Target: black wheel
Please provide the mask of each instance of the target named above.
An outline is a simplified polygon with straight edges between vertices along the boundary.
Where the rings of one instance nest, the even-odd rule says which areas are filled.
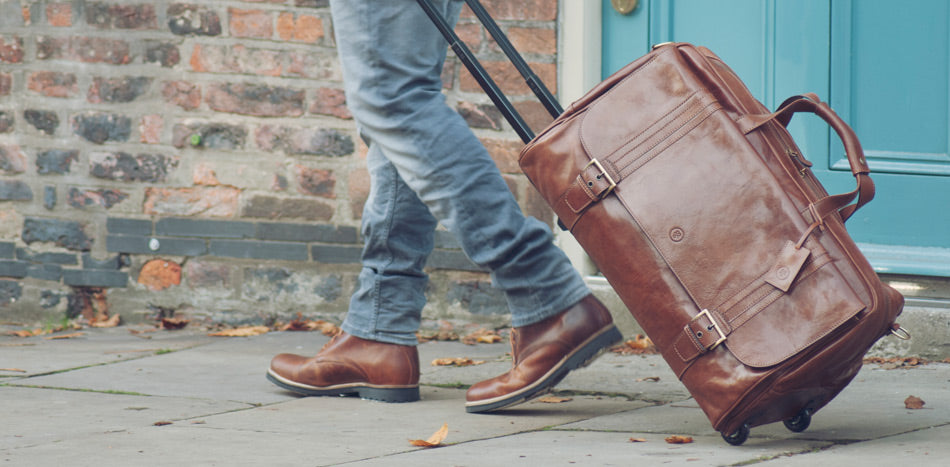
[[[787,429],[793,432],[802,432],[809,427],[811,420],[811,410],[807,409],[803,409],[799,414],[792,418],[788,419],[783,422]]]
[[[734,446],[738,446],[743,444],[747,440],[750,433],[750,428],[748,424],[744,424],[737,430],[731,434],[721,433],[722,438],[729,444]]]

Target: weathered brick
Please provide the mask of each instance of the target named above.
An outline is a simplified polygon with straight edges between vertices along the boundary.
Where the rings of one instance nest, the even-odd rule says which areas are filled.
[[[513,104],[515,108],[522,116],[524,120],[529,126],[537,131],[540,131],[548,126],[554,119],[539,101],[531,101],[522,101]]]
[[[286,41],[297,41],[309,43],[315,43],[324,37],[324,31],[322,19],[316,16],[303,14],[299,15],[288,12],[280,14],[277,19],[277,30],[279,38]]]
[[[72,120],[73,131],[77,135],[93,143],[100,144],[111,141],[114,142],[123,142],[128,140],[131,132],[131,122],[130,118],[124,116],[113,114],[89,111],[74,116]]]
[[[482,139],[483,144],[498,167],[501,172],[506,173],[518,174],[522,173],[518,161],[520,154],[520,150],[525,146],[519,141],[492,139]]]
[[[294,260],[301,261],[308,260],[307,245],[302,243],[245,241],[237,240],[211,240],[209,247],[209,254],[213,256],[256,259]]]
[[[152,223],[150,220],[117,218],[109,217],[106,221],[106,229],[111,234],[149,235],[152,233]]]
[[[28,109],[24,111],[24,119],[34,127],[39,130],[48,135],[52,135],[55,132],[59,125],[59,118],[55,111],[49,111],[33,109]]]
[[[248,130],[242,126],[219,123],[186,122],[181,124],[176,124],[173,128],[172,144],[177,148],[188,147],[222,149],[226,150],[241,149],[245,148]]]
[[[174,285],[178,285],[181,283],[182,269],[180,265],[173,261],[161,259],[148,260],[139,271],[137,282],[144,285],[148,289],[154,291],[164,290]]]
[[[163,83],[162,92],[165,101],[176,105],[186,110],[193,110],[198,108],[201,103],[201,90],[199,85],[183,81],[167,81]]]
[[[549,0],[483,0],[483,4],[485,8],[494,19],[499,20],[520,20],[543,21],[554,21],[557,17],[558,2]],[[465,6],[462,15],[465,18],[474,18],[474,14]]]
[[[237,212],[238,198],[241,190],[230,187],[202,187],[173,189],[149,187],[145,192],[145,200],[143,206],[143,213],[150,215],[194,216],[222,217],[231,218]]]
[[[17,259],[32,263],[63,265],[75,265],[79,264],[77,257],[75,253],[47,252],[36,252],[26,248],[16,248],[16,255]]]
[[[23,38],[16,36],[0,35],[0,62],[11,63],[22,63],[24,54],[23,45]]]
[[[271,13],[261,10],[249,10],[234,8],[228,8],[229,16],[230,34],[234,37],[269,38],[273,35],[273,19]]]
[[[42,71],[29,74],[27,88],[48,97],[57,97],[68,98],[78,95],[79,91],[76,74],[71,73],[67,73],[47,71]]]
[[[336,197],[334,192],[336,181],[333,171],[308,167],[300,165],[296,165],[295,170],[298,187],[300,193],[332,199]]]
[[[222,31],[220,19],[217,13],[212,8],[197,5],[183,4],[172,4],[167,8],[168,25],[171,32],[177,35],[190,35],[213,36],[220,35]]]
[[[140,254],[160,254],[180,256],[200,256],[207,253],[206,241],[202,239],[192,239],[170,238],[126,235],[107,235],[106,240],[107,251],[119,253]]]
[[[14,115],[12,111],[0,111],[0,133],[9,133],[13,131],[15,127],[15,119]]]
[[[82,267],[85,269],[95,269],[118,270],[122,267],[125,266],[128,260],[127,256],[123,255],[117,255],[101,259],[94,258],[90,253],[82,253]]]
[[[304,52],[296,51],[288,51],[287,55],[289,63],[284,74],[290,76],[316,79],[330,81],[341,81],[342,75],[338,61],[335,56],[327,54],[318,54],[311,51]]]
[[[63,283],[70,286],[79,287],[127,287],[129,277],[127,273],[118,271],[98,270],[71,270],[67,269],[63,271]]]
[[[328,6],[328,0],[295,0],[294,5],[298,7],[320,8],[324,8]]]
[[[161,114],[151,114],[149,115],[143,115],[140,121],[139,128],[140,142],[148,144],[157,144],[161,142],[161,138],[164,125],[164,120]]]
[[[157,154],[143,154],[133,155],[123,152],[114,153],[94,153],[90,155],[90,175],[99,178],[128,182],[132,181],[161,182],[165,180],[170,170],[178,166],[179,159]]]
[[[311,248],[311,254],[314,260],[321,263],[332,264],[356,264],[360,263],[362,252],[362,246],[347,246],[325,245],[313,245]]]
[[[43,280],[54,281],[61,281],[63,268],[59,265],[45,264],[35,264],[27,266],[27,277]]]
[[[484,61],[483,64],[486,70],[496,82],[501,90],[508,96],[527,95],[533,95],[516,68],[508,61]],[[532,69],[548,89],[556,89],[557,82],[556,75],[556,65],[552,63],[528,63]],[[468,92],[481,92],[481,87],[467,70],[463,70],[460,79],[460,90]]]
[[[8,180],[0,179],[0,201],[29,201],[33,199],[32,188],[24,182],[20,180]]]
[[[293,128],[270,125],[263,125],[255,131],[255,140],[259,148],[266,151],[283,150],[289,154],[339,157],[352,154],[355,148],[352,138],[347,134],[335,129],[319,128]]]
[[[18,146],[12,145],[6,145],[0,144],[0,171],[4,174],[18,174],[26,171],[26,163],[27,159]]]
[[[4,306],[8,306],[16,302],[22,296],[22,286],[16,281],[0,280],[0,307]]]
[[[4,258],[9,259],[14,257],[15,248],[15,244],[12,242],[4,242],[0,241],[0,258]]]
[[[343,119],[352,119],[352,115],[346,105],[345,93],[341,89],[329,88],[318,88],[316,91],[316,96],[309,109],[310,114],[328,115]]]
[[[10,94],[12,87],[13,82],[11,74],[0,72],[0,96],[5,96]]]
[[[481,49],[484,35],[482,26],[478,23],[471,23],[465,24],[461,23],[456,25],[454,30],[455,32],[466,46],[472,51],[477,53]]]
[[[456,111],[463,117],[470,127],[481,129],[502,130],[503,126],[503,116],[499,110],[493,105],[489,104],[475,104],[468,102],[460,102],[456,107]]]
[[[274,50],[246,47],[240,44],[232,46],[196,44],[193,49],[192,55],[189,62],[193,70],[199,72],[228,73],[242,73],[269,76],[280,76],[283,70],[283,52]]]
[[[37,173],[42,175],[51,174],[64,174],[70,172],[72,164],[78,160],[79,150],[67,150],[53,149],[44,151],[38,154],[36,161]]]
[[[46,6],[46,15],[49,25],[56,27],[67,27],[71,26],[73,21],[72,14],[72,4],[63,2],[64,3],[51,3]]]
[[[554,55],[557,51],[557,45],[556,30],[548,28],[536,28],[510,27],[506,33],[516,50],[523,54],[539,54]],[[496,44],[494,49],[500,51]]]
[[[234,113],[259,117],[298,116],[303,115],[305,95],[305,91],[288,88],[264,85],[221,83],[208,85],[206,96],[206,101],[211,109],[220,112]]]
[[[79,222],[55,219],[43,219],[26,217],[24,223],[21,238],[25,243],[30,244],[34,242],[50,242],[67,249],[85,251],[91,248],[93,241],[85,232],[83,225]]]
[[[117,65],[127,64],[131,62],[130,47],[129,43],[123,40],[93,37],[56,38],[45,36],[38,36],[36,40],[36,57],[41,60],[62,59],[92,63],[103,63]]]
[[[157,63],[164,67],[172,67],[180,63],[181,57],[178,46],[172,43],[162,42],[146,42],[145,49],[145,63]]]
[[[155,223],[155,231],[157,235],[179,237],[229,238],[238,239],[249,238],[254,238],[256,230],[255,224],[250,222],[175,218],[162,218]]]
[[[262,240],[267,240],[299,242],[346,243],[356,243],[358,239],[357,229],[353,227],[343,226],[307,224],[275,223],[258,223],[255,238]]]
[[[0,277],[22,278],[27,276],[28,263],[22,261],[6,260],[0,260]]]
[[[229,287],[231,283],[231,276],[233,268],[229,265],[197,260],[189,260],[184,267],[184,275],[187,285],[194,289],[203,289],[211,287]]]
[[[90,87],[87,98],[90,103],[125,103],[132,102],[147,91],[152,79],[147,77],[102,78],[97,76]]]
[[[75,188],[71,188],[68,193],[66,201],[72,207],[81,209],[92,206],[108,209],[128,198],[130,194],[114,189],[82,190]]]
[[[368,198],[370,189],[370,177],[367,169],[360,167],[349,172],[348,177],[348,198],[350,202],[351,215],[356,219],[361,219],[363,208]]]
[[[315,221],[327,221],[331,219],[334,213],[333,207],[320,201],[307,199],[290,199],[265,196],[255,196],[249,200],[242,210],[242,217],[272,219],[291,219],[296,218]]]
[[[221,184],[220,180],[218,180],[216,173],[212,166],[204,163],[197,164],[193,170],[192,180],[194,185],[216,186]]]
[[[47,210],[51,210],[55,208],[57,201],[57,196],[56,187],[52,185],[48,185],[44,187],[43,198],[43,205]]]
[[[129,29],[134,30],[157,29],[157,21],[154,6],[148,3],[133,5],[126,5],[91,2],[85,5],[85,13],[87,24],[102,29]]]

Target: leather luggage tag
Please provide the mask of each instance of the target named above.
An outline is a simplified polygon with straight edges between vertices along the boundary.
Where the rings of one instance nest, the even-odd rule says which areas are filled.
[[[775,264],[765,277],[766,282],[787,293],[793,283],[797,277],[803,265],[810,255],[810,250],[804,247],[796,248],[795,243],[791,241],[787,241]]]

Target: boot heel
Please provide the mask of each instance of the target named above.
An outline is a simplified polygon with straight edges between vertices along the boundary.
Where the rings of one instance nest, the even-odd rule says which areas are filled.
[[[376,388],[364,387],[359,388],[357,392],[360,398],[379,401],[400,403],[401,402],[414,402],[420,400],[419,387],[405,388]]]

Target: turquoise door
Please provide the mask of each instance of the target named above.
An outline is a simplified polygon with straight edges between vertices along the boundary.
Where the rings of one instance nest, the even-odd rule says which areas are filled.
[[[878,272],[887,273],[950,276],[950,33],[950,2],[943,0],[919,0],[904,2],[877,0],[645,0],[628,16],[615,12],[609,0],[603,0],[602,72],[605,76],[649,50],[651,44],[672,41],[685,41],[707,46],[723,58],[767,107],[774,108],[788,96],[813,91],[826,101],[855,129],[865,150],[877,190],[875,199],[848,220],[849,230]],[[840,144],[829,128],[818,117],[796,116],[789,129],[830,193],[851,191],[855,186]]]

